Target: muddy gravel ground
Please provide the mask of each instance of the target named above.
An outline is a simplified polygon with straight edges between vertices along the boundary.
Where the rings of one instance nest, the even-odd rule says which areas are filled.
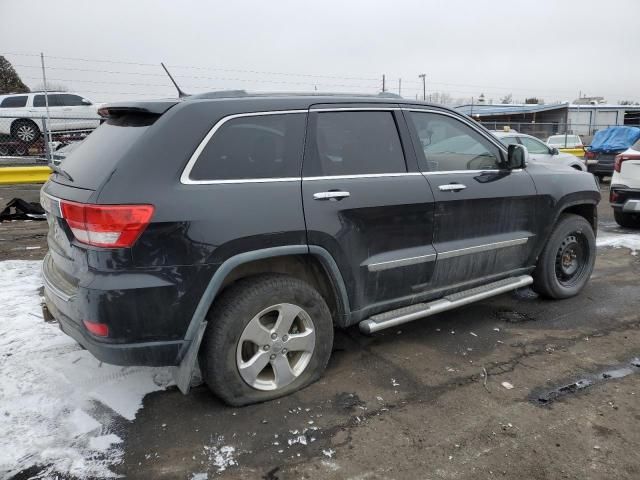
[[[337,332],[332,359],[323,379],[306,389],[281,400],[243,408],[231,408],[222,404],[201,385],[185,397],[174,388],[148,395],[135,421],[121,423],[126,458],[116,471],[128,478],[338,479],[639,479],[640,471],[640,257],[624,249],[600,249],[593,279],[579,297],[563,301],[543,301],[528,288],[366,337],[354,329]],[[45,252],[45,222],[0,223],[0,258],[40,258]],[[604,198],[600,208],[601,230],[614,229],[609,206]],[[0,190],[0,198],[14,197],[9,190]],[[36,472],[25,472],[15,478],[28,478]],[[24,189],[24,195],[37,195],[37,190]]]

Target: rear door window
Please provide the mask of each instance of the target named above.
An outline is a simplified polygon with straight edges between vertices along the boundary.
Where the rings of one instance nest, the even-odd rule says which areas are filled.
[[[189,175],[190,180],[203,181],[257,179],[271,179],[300,177],[306,115],[303,111],[302,113],[274,114],[267,114],[244,116],[225,121],[216,131],[199,156]]]
[[[2,100],[0,104],[0,108],[16,108],[25,107],[27,102],[28,97],[26,95],[22,96],[16,96],[8,97]]]
[[[315,115],[311,124],[310,142],[305,167],[305,176],[327,176],[360,175],[395,173],[403,173],[407,171],[404,155],[393,112],[389,111],[343,111],[341,112],[320,112]]]

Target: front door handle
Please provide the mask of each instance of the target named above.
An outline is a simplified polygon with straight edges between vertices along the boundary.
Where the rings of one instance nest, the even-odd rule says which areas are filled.
[[[350,192],[344,191],[327,191],[323,192],[318,192],[313,194],[314,200],[332,200],[336,201],[341,200],[350,196]]]
[[[453,184],[449,184],[441,185],[438,187],[440,191],[451,191],[455,192],[460,191],[467,188],[466,185],[458,183],[451,183]]]

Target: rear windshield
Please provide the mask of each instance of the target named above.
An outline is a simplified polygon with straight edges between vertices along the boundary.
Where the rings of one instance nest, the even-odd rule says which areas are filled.
[[[579,137],[574,135],[561,135],[559,136],[551,136],[547,143],[554,145],[565,145],[565,141],[569,145],[579,145],[581,142]]]
[[[60,175],[55,175],[55,181],[81,188],[90,189],[96,189],[115,168],[116,164],[147,130],[158,116],[135,114],[137,115],[125,115],[109,119],[88,136],[85,140],[64,159],[60,166],[72,177],[72,181]]]

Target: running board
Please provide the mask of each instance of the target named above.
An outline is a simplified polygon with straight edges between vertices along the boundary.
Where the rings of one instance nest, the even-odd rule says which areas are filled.
[[[448,295],[440,299],[426,303],[421,303],[375,315],[359,323],[360,330],[367,335],[386,328],[392,327],[449,310],[481,300],[512,290],[532,284],[534,279],[528,275],[523,275],[518,277],[508,278],[467,290]]]

